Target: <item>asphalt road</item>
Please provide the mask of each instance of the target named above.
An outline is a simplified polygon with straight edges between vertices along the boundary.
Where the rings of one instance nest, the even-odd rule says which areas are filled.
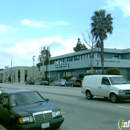
[[[66,87],[52,86],[29,85],[19,84],[10,84],[2,83],[4,84],[0,84],[1,85],[3,90],[9,89],[13,89],[17,88],[18,89],[27,88],[31,88],[36,90],[40,92],[44,98],[49,98],[51,103],[55,104],[61,108],[62,109],[65,120],[59,130],[119,130],[118,125],[117,126],[119,119],[124,119],[126,123],[130,118],[129,112],[130,110],[130,101],[124,101],[117,103],[112,103],[108,100],[98,97],[96,97],[92,100],[87,100],[83,94],[81,92],[81,88]],[[4,129],[0,127],[0,130],[4,130]],[[127,128],[123,128],[123,130],[127,130]]]

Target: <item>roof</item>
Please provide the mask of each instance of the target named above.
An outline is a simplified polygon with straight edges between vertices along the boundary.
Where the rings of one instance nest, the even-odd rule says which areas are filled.
[[[84,54],[91,53],[91,49],[88,49],[84,50],[76,52],[66,54],[62,55],[56,56],[51,57],[50,60],[54,60],[58,59],[63,58],[74,56],[80,55]],[[119,54],[123,54],[130,53],[130,48],[124,49],[119,49],[113,48],[115,49],[109,48],[104,48],[104,53],[110,53]],[[96,52],[100,52],[100,48],[94,48],[94,50],[92,51]]]
[[[28,89],[18,89],[14,90],[6,90],[1,92],[9,95],[22,93],[30,92],[34,92],[36,90]]]
[[[97,77],[122,77],[122,75],[87,75],[85,76]]]

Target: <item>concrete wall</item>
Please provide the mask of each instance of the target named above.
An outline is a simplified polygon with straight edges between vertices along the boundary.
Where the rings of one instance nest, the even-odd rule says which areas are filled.
[[[3,76],[2,77],[3,81],[8,82],[8,77],[11,76],[12,77],[11,80],[12,78],[11,82],[19,82],[23,83],[26,82],[28,76],[28,78],[33,78],[33,68],[34,70],[34,79],[37,79],[39,77],[43,77],[43,75],[41,75],[41,73],[37,67],[35,65],[34,69],[33,67],[22,66],[18,66],[20,67],[14,67],[3,70]],[[25,71],[27,71],[27,75],[26,76]],[[18,72],[20,72],[20,75],[18,75]]]

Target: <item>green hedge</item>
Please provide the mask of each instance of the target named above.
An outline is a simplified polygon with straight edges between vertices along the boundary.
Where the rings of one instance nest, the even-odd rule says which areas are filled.
[[[111,75],[120,75],[120,70],[117,68],[109,68],[106,70],[106,74]]]
[[[88,72],[84,74],[84,76],[91,75],[95,75],[95,73],[93,72]]]

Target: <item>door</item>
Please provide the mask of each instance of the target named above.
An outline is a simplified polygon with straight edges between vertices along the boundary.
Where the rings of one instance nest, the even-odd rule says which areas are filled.
[[[98,86],[98,88],[100,95],[101,96],[105,97],[109,97],[110,87],[110,82],[108,78],[109,77],[102,77],[102,80],[101,85]]]
[[[1,95],[0,106],[0,118],[4,123],[9,124],[10,122],[10,114],[9,105],[9,101],[8,96],[7,96],[3,94]]]

